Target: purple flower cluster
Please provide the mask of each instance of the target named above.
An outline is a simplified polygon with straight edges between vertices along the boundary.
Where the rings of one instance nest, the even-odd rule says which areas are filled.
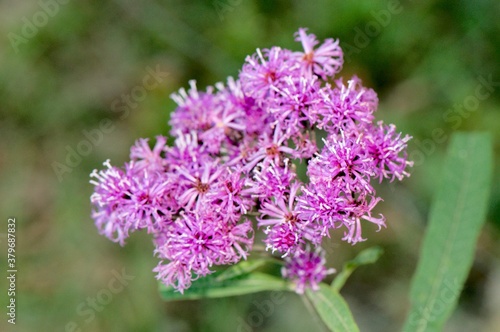
[[[253,244],[255,231],[262,230],[266,249],[285,258],[283,276],[295,282],[299,293],[306,287],[316,288],[319,282],[334,270],[326,268],[321,246],[322,239],[337,229],[342,229],[345,241],[352,244],[362,241],[362,224],[369,222],[385,228],[385,218],[371,213],[381,198],[377,197],[370,180],[400,180],[409,175],[406,148],[409,137],[396,132],[395,126],[373,121],[378,102],[375,91],[362,86],[359,78],[353,77],[345,83],[341,78],[334,78],[343,65],[343,54],[338,41],[329,38],[320,45],[314,34],[308,34],[306,29],[299,29],[295,39],[302,43],[303,51],[295,52],[277,47],[257,51],[246,59],[238,79],[229,78],[226,84],[219,83],[200,92],[192,80],[188,90],[183,89],[171,96],[178,105],[170,120],[171,134],[175,139],[173,146],[166,145],[166,137],[158,136],[152,149],[146,139],[139,139],[131,149],[130,160],[122,169],[105,162],[106,169],[91,174],[95,191],[91,198],[94,209],[92,216],[100,233],[123,245],[131,232],[144,228],[152,234],[160,264],[154,269],[158,279],[182,292],[190,286],[192,281],[213,272],[213,266],[234,264],[248,256]],[[308,184],[297,179],[295,164],[302,161],[307,163]],[[323,147],[319,148],[315,136],[319,131],[324,132]]]

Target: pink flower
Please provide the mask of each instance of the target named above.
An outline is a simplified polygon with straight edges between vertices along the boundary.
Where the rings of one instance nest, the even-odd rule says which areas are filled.
[[[287,196],[274,197],[268,201],[264,201],[259,212],[261,216],[257,218],[259,227],[266,227],[264,232],[267,236],[264,241],[266,244],[266,249],[270,249],[272,252],[277,251],[286,256],[295,251],[302,244],[307,240],[312,241],[317,243],[319,234],[315,224],[303,219],[299,218],[299,212],[296,208],[296,198],[300,183],[295,183],[291,185],[290,191]]]
[[[407,160],[407,142],[412,138],[409,136],[401,137],[401,133],[396,133],[394,125],[384,125],[382,121],[378,121],[377,126],[373,128],[366,137],[366,139],[368,150],[373,159],[375,173],[381,182],[383,178],[391,179],[391,183],[396,178],[400,180],[410,175],[406,170],[407,167],[413,166],[413,162]]]
[[[303,70],[306,74],[314,73],[319,76],[324,80],[338,73],[342,67],[343,63],[343,53],[339,45],[339,40],[328,39],[316,49],[313,48],[319,43],[314,34],[307,34],[307,29],[300,28],[296,34],[296,41],[301,41],[304,51],[305,52],[296,52],[295,55],[300,59]]]
[[[214,189],[214,186],[219,185],[218,180],[222,173],[226,170],[215,162],[207,163],[199,166],[195,164],[193,165],[187,165],[183,167],[179,167],[176,169],[179,174],[179,186],[185,189],[179,197],[179,202],[184,205],[186,210],[191,210],[194,206],[196,202],[196,208],[197,208],[204,203],[204,199],[209,191]]]
[[[286,130],[283,130],[279,125],[275,127],[272,137],[268,135],[264,134],[260,136],[257,150],[249,157],[244,169],[249,170],[253,169],[259,162],[263,162],[262,167],[266,167],[272,162],[279,166],[285,158],[286,154],[293,157],[297,155],[295,150],[287,145],[288,136]]]
[[[321,153],[311,160],[308,166],[308,174],[312,184],[325,183],[330,186],[337,185],[347,190],[345,191],[354,192],[365,191],[370,193],[374,191],[369,182],[370,177],[374,175],[372,164],[373,159],[367,152],[360,137],[348,137],[342,132],[340,136],[332,135],[324,141],[325,145]]]
[[[189,82],[189,89],[181,89],[170,97],[179,105],[171,115],[170,123],[174,144],[167,147],[167,138],[159,135],[151,148],[147,139],[138,139],[131,149],[130,160],[121,169],[104,162],[105,169],[91,172],[93,218],[99,233],[122,245],[132,232],[144,229],[154,237],[155,255],[161,260],[154,271],[161,282],[181,292],[189,288],[194,280],[212,273],[215,266],[235,264],[249,256],[253,245],[255,231],[260,230],[266,249],[284,257],[283,277],[295,282],[298,294],[308,288],[317,289],[320,282],[335,270],[326,268],[321,242],[333,232],[343,232],[343,240],[353,244],[363,241],[363,228],[368,223],[376,225],[379,231],[385,224],[385,217],[373,215],[373,209],[382,199],[377,196],[371,182],[375,179],[401,180],[409,175],[408,169],[413,163],[407,159],[407,143],[411,137],[397,133],[395,125],[373,124],[378,104],[377,94],[371,89],[364,87],[356,75],[345,83],[336,78],[331,86],[327,81],[340,72],[344,56],[337,40],[327,39],[322,44],[302,27],[295,35],[305,50],[296,52],[278,47],[261,50],[247,57],[237,79],[228,78],[226,84],[218,83],[199,92],[194,80]],[[307,161],[307,177],[296,174],[296,163]],[[319,148],[315,136],[319,129],[325,132],[324,147]],[[257,230],[248,218],[256,214]]]
[[[96,208],[92,213],[96,225],[102,234],[114,241],[118,242],[123,245],[130,232],[145,228],[152,232],[162,223],[168,222],[169,211],[176,209],[169,204],[174,203],[168,200],[169,182],[165,179],[158,181],[156,173],[141,172],[134,169],[134,163],[127,164],[125,171],[110,165],[109,160],[104,163],[107,169],[100,171],[94,170],[91,175],[94,179],[90,181],[96,188],[90,199]]]
[[[320,84],[315,77],[309,79],[305,77],[299,77],[289,76],[284,79],[284,82],[280,88],[272,88],[277,92],[273,102],[269,103],[269,112],[275,116],[276,120],[282,128],[289,128],[291,137],[307,124],[313,124],[316,116],[316,109],[320,108],[323,100],[322,96],[319,94],[320,88]]]
[[[150,148],[148,144],[148,139],[139,139],[131,149],[130,154],[130,158],[134,163],[134,169],[139,172],[146,170],[149,172],[159,172],[163,171],[166,166],[166,161],[163,156],[163,155],[166,150],[166,143],[167,139],[163,136],[157,136],[157,140],[155,145],[153,149]]]
[[[207,92],[199,92],[197,89],[195,80],[191,80],[189,83],[191,88],[186,92],[185,88],[180,89],[178,93],[172,93],[171,98],[179,105],[176,111],[171,114],[170,125],[174,132],[175,131],[179,130],[184,133],[202,130],[210,127],[210,115],[215,102],[212,87],[207,88]]]
[[[256,54],[247,57],[240,74],[240,80],[242,83],[242,88],[244,93],[258,101],[263,101],[267,98],[273,98],[275,95],[274,88],[280,87],[283,82],[284,78],[288,76],[298,69],[298,65],[292,59],[292,52],[278,47],[273,47],[262,51],[258,48]]]
[[[222,219],[219,214],[211,210],[204,210],[199,213],[184,213],[173,223],[167,226],[164,232],[159,233],[155,240],[157,248],[155,252],[162,261],[154,270],[158,274],[157,278],[162,280],[166,284],[172,286],[181,292],[190,286],[192,280],[212,273],[211,266],[218,265],[233,264],[246,257],[253,244],[252,229],[250,224],[247,220],[240,224],[229,224]],[[163,260],[169,260],[168,264],[163,264]]]
[[[366,88],[361,85],[361,81],[356,75],[348,81],[347,87],[341,79],[336,80],[334,88],[327,84],[320,92],[324,101],[321,106],[317,111],[318,123],[318,127],[323,128],[331,133],[338,133],[343,130],[356,131],[364,124],[371,124],[374,118],[373,114],[376,110],[378,106],[378,99],[376,93],[371,89]]]
[[[295,252],[293,256],[290,256],[285,259],[286,264],[282,269],[282,276],[285,278],[290,280],[295,283],[295,289],[298,294],[303,294],[306,288],[310,288],[315,291],[319,289],[320,282],[324,280],[325,277],[336,272],[334,268],[329,269],[325,267],[326,260],[325,259],[325,252],[319,247],[314,251],[308,248]]]

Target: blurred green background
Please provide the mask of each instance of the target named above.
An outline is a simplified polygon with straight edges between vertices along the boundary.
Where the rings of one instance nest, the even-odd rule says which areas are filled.
[[[6,225],[8,217],[17,217],[17,325],[6,323],[7,283],[3,276],[0,282],[2,315],[0,331],[126,331],[323,331],[323,327],[309,314],[298,296],[288,293],[270,310],[260,314],[259,306],[272,298],[269,293],[225,299],[169,303],[161,302],[152,270],[157,263],[149,235],[134,233],[124,248],[98,235],[91,218],[89,173],[107,159],[118,166],[128,159],[129,148],[137,138],[168,134],[167,118],[175,106],[168,96],[195,78],[200,89],[237,74],[247,54],[274,45],[300,50],[292,36],[299,27],[307,27],[320,38],[339,37],[345,52],[344,77],[357,73],[367,86],[379,92],[380,104],[377,119],[396,124],[399,130],[414,137],[408,151],[416,163],[411,177],[403,182],[378,186],[384,200],[378,208],[387,218],[388,228],[378,233],[368,225],[363,232],[370,240],[353,247],[336,239],[326,245],[330,264],[338,269],[362,249],[379,243],[386,252],[377,264],[360,268],[349,280],[343,292],[362,331],[400,331],[408,306],[409,282],[415,266],[431,200],[441,173],[440,167],[450,134],[456,131],[490,131],[495,142],[496,167],[487,223],[480,237],[475,262],[456,310],[445,331],[500,331],[500,171],[500,19],[500,2],[492,0],[468,1],[326,1],[261,1],[239,0],[193,1],[131,1],[5,0],[0,3],[0,132],[1,269],[6,261]],[[80,143],[107,118],[112,127],[92,144]],[[145,88],[143,80],[152,69],[165,73],[154,87]],[[80,149],[86,154],[70,160],[73,166],[54,172],[54,165],[64,165],[70,151]],[[109,285],[122,272],[131,277],[118,292]],[[89,303],[98,295],[108,303],[93,310]],[[128,104],[125,98],[134,92],[135,96]]]

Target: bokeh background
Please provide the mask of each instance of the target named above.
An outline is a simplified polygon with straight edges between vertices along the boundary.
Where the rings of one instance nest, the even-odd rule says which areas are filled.
[[[6,278],[0,277],[1,331],[85,331],[249,331],[248,321],[253,319],[253,331],[323,331],[323,326],[310,315],[298,295],[288,293],[259,321],[259,305],[272,297],[267,293],[225,299],[163,303],[159,297],[152,269],[157,263],[148,234],[135,233],[123,248],[98,235],[91,218],[89,173],[107,159],[119,166],[128,159],[129,148],[137,138],[169,134],[168,119],[174,105],[168,96],[195,78],[200,89],[237,74],[246,56],[261,48],[277,45],[299,50],[292,34],[300,27],[307,27],[320,38],[339,37],[346,54],[342,77],[358,74],[367,86],[379,92],[380,104],[377,119],[396,124],[399,130],[415,137],[408,149],[416,164],[411,177],[403,182],[378,186],[384,201],[377,208],[387,216],[388,228],[378,233],[374,227],[365,227],[364,233],[370,240],[353,247],[337,240],[326,245],[330,264],[337,268],[364,248],[379,244],[386,251],[378,263],[358,269],[342,291],[350,305],[362,331],[400,331],[408,306],[409,282],[414,271],[430,204],[442,171],[441,166],[450,135],[456,131],[489,131],[494,139],[496,166],[487,222],[480,237],[474,264],[458,306],[445,331],[500,331],[500,171],[500,2],[492,0],[354,1],[266,1],[232,0],[194,1],[125,0],[105,1],[31,0],[23,1],[5,0],[0,2],[0,151],[1,269],[5,270],[7,217],[17,217],[17,325],[6,324]],[[98,130],[103,119],[110,119],[113,128],[106,132],[58,176],[53,165],[65,164],[69,152],[85,145],[85,131]],[[150,69],[165,73],[154,87],[146,89],[146,93],[124,105],[126,96],[140,88]],[[109,283],[123,272],[131,276],[122,290],[110,294]],[[107,293],[112,295],[107,304],[93,311],[87,301]],[[478,89],[489,96],[474,101]]]

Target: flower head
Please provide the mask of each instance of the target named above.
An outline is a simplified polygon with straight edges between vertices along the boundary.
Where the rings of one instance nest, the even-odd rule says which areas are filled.
[[[376,127],[373,128],[366,137],[368,152],[372,157],[374,165],[374,170],[380,182],[385,178],[391,179],[391,183],[396,178],[401,181],[406,176],[410,176],[406,168],[413,166],[413,162],[409,161],[408,162],[406,148],[407,148],[407,142],[412,138],[409,136],[401,137],[401,133],[396,133],[394,125],[384,125],[383,122],[379,121]]]
[[[197,213],[184,213],[155,238],[156,249],[155,253],[163,260],[169,260],[167,264],[160,263],[155,269],[158,274],[158,278],[167,284],[174,287],[181,292],[190,286],[192,280],[212,273],[211,267],[215,265],[233,264],[246,257],[253,244],[252,231],[248,221],[238,224],[226,223],[218,212],[208,209]]]
[[[313,48],[319,43],[314,34],[307,34],[307,29],[300,28],[296,34],[296,41],[301,41],[304,51],[295,53],[300,60],[304,73],[313,73],[325,80],[330,76],[332,76],[339,72],[343,64],[343,53],[339,45],[339,40],[328,39],[316,49]]]
[[[282,269],[282,276],[285,278],[290,280],[295,283],[295,291],[299,294],[303,294],[306,288],[310,288],[313,290],[319,290],[319,284],[327,276],[336,272],[335,269],[325,267],[326,260],[324,251],[320,246],[314,251],[308,248],[298,251],[292,256],[285,258],[286,264]]]
[[[361,137],[348,137],[342,132],[340,136],[331,135],[328,139],[324,141],[325,145],[324,150],[309,162],[308,169],[308,173],[313,184],[323,183],[331,186],[336,185],[350,192],[357,192],[361,191],[372,192],[374,191],[369,182],[370,178],[374,173],[372,166],[372,158],[367,152],[361,140]]]
[[[236,264],[250,256],[255,237],[261,239],[270,255],[276,255],[285,262],[281,275],[295,283],[297,292],[302,294],[306,288],[318,289],[320,282],[335,270],[326,267],[325,255],[321,245],[323,239],[335,232],[343,232],[343,240],[351,244],[364,241],[363,228],[371,222],[379,230],[385,226],[385,218],[372,212],[381,200],[372,185],[372,180],[401,180],[409,175],[408,168],[412,166],[406,151],[410,137],[397,132],[395,126],[373,122],[378,105],[377,94],[363,85],[356,75],[345,82],[340,78],[335,78],[343,64],[343,54],[338,40],[328,39],[321,43],[303,27],[294,36],[302,45],[303,51],[298,52],[274,46],[247,56],[237,79],[230,78],[200,91],[192,79],[187,90],[182,88],[170,97],[178,104],[169,121],[174,144],[168,147],[166,137],[158,135],[152,148],[147,139],[138,139],[130,151],[130,160],[121,168],[113,166],[107,161],[103,170],[91,172],[91,182],[94,186],[92,216],[99,233],[122,245],[132,232],[144,229],[153,236],[154,252],[160,261],[153,271],[161,282],[183,293],[196,280],[213,272],[216,266]],[[297,172],[297,165],[303,161],[307,166],[307,179]],[[324,134],[323,147],[317,145],[316,134]],[[261,230],[260,238],[254,235]]]
[[[272,252],[277,251],[286,256],[296,251],[306,240],[317,243],[320,235],[318,231],[317,224],[311,223],[306,219],[299,218],[299,212],[296,206],[296,199],[300,184],[296,182],[291,185],[290,192],[285,196],[274,197],[268,201],[264,201],[259,212],[261,216],[257,218],[259,227],[266,227],[264,232],[267,236],[264,241],[266,245],[266,249],[270,249]]]
[[[242,83],[242,88],[244,93],[258,101],[263,101],[267,98],[273,98],[275,94],[274,88],[279,87],[283,84],[284,79],[298,69],[298,65],[293,60],[292,51],[282,49],[279,47],[271,47],[273,48],[263,50],[257,49],[256,54],[247,57],[240,74],[240,79]]]

